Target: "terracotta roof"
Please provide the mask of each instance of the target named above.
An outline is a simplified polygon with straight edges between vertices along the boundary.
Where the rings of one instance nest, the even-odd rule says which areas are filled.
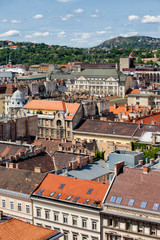
[[[15,92],[17,88],[15,88],[13,84],[7,84],[7,88],[5,94],[7,94],[11,95]]]
[[[30,109],[45,110],[49,110],[58,111],[56,110],[62,111],[66,111],[66,107],[64,102],[62,101],[57,101],[41,100],[32,100],[23,107],[26,109]]]
[[[130,94],[140,93],[140,90],[139,89],[135,89],[131,91]]]
[[[4,143],[0,143],[0,155],[1,157],[5,157],[5,159],[9,159],[11,156],[15,156],[21,152],[24,152],[28,150],[30,148],[25,146],[20,145],[10,144]]]
[[[43,181],[38,188],[34,193],[38,196],[39,189],[40,190],[44,190],[42,194],[42,196],[49,197],[54,199],[57,195],[61,193],[61,195],[59,198],[60,200],[64,200],[72,202],[76,197],[80,197],[77,199],[77,203],[85,204],[89,205],[92,204],[96,204],[100,206],[104,197],[109,186],[109,182],[104,184],[99,182],[80,179],[76,179],[71,177],[59,176],[61,175],[48,174],[46,178]],[[48,196],[53,192],[55,192],[52,197]],[[88,193],[89,189],[92,190],[90,194]],[[85,203],[84,202],[88,199],[89,199],[89,201]],[[70,196],[72,196],[68,199],[66,198]],[[65,185],[60,185],[63,184]]]
[[[132,106],[127,106],[127,110],[125,106],[118,106],[115,108],[114,109],[114,105],[110,105],[109,110],[109,111],[114,113],[114,114],[118,115],[118,113],[125,113],[126,117],[127,116],[132,112],[135,111],[133,112],[138,113],[144,110],[145,109],[149,109],[146,107],[142,107],[136,108],[135,106],[131,107]]]
[[[66,115],[66,119],[73,119],[73,118],[75,115],[77,111],[80,106],[80,104],[76,103],[66,103],[67,112]]]
[[[122,200],[120,204],[117,204],[116,201],[112,204],[128,207],[141,209],[142,210],[146,210],[158,212],[160,212],[160,207],[159,207],[157,211],[153,210],[153,207],[154,203],[158,203],[160,205],[160,172],[152,171],[147,174],[143,174],[143,170],[130,168],[125,167],[122,174],[119,174],[116,178],[110,191],[106,200],[106,203],[110,203],[111,197],[115,196],[117,201],[117,198],[121,196]],[[141,207],[142,201],[147,202],[145,209]],[[128,204],[130,199],[134,200],[133,206],[129,206]]]
[[[59,143],[61,143],[61,141],[59,140],[51,140],[53,141],[43,139],[39,139],[37,140],[36,140],[32,143],[35,145],[45,147],[47,152],[51,155],[53,155],[53,154],[58,148]]]
[[[12,168],[8,168],[0,166],[0,189],[4,189],[21,193],[30,195],[33,191],[43,179],[45,176],[45,174],[33,172],[31,171],[21,170]]]
[[[43,240],[48,239],[48,238],[57,234],[57,231],[48,229],[33,225],[17,219],[11,219],[0,224],[0,239],[3,240]]]
[[[151,114],[148,116],[141,117],[135,121],[137,122],[135,123],[139,123],[142,119],[143,121],[143,123],[146,124],[152,124],[153,120],[154,121],[154,125],[160,125],[160,112],[153,114]]]
[[[18,160],[18,167],[19,169],[23,169],[27,170],[34,171],[35,166],[36,167],[40,167],[41,168],[41,172],[44,173],[52,171],[54,171],[54,166],[52,157],[47,153],[45,152],[41,152],[41,153],[35,156],[29,157],[25,159],[22,159]]]

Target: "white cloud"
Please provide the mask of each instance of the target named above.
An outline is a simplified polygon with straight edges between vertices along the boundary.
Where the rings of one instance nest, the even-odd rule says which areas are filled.
[[[112,27],[106,27],[105,30],[112,30]]]
[[[84,9],[79,8],[79,9],[74,10],[75,13],[79,13],[80,14],[84,12]]]
[[[21,23],[21,20],[18,20],[15,19],[11,20],[11,23]]]
[[[43,37],[48,36],[50,35],[49,32],[36,32],[32,35],[35,37],[45,36]]]
[[[99,9],[96,9],[95,12],[98,13],[100,12]]]
[[[25,38],[32,38],[32,35],[25,35]]]
[[[62,31],[58,33],[58,37],[61,38],[66,37],[66,33],[63,31]]]
[[[92,15],[89,16],[93,18],[98,18],[100,16],[96,14],[92,14]]]
[[[66,21],[75,16],[71,14],[67,14],[67,15],[63,17],[59,17],[62,19],[60,20]]]
[[[22,33],[20,31],[16,30],[10,30],[6,32],[0,34],[0,37],[7,37],[14,36],[18,36]]]
[[[7,19],[3,19],[2,22],[5,23],[9,21]]]
[[[135,15],[132,15],[128,16],[129,21],[139,20],[139,16]]]
[[[156,16],[145,15],[141,21],[143,23],[153,23],[160,22],[160,15]]]
[[[70,39],[70,41],[75,41],[79,43],[80,43],[84,42],[83,43],[86,42],[87,42],[88,39],[91,38],[92,34],[90,33],[76,33],[74,34],[75,38]]]
[[[43,18],[43,15],[41,14],[35,14],[37,15],[33,16],[33,18],[38,19]]]
[[[125,37],[135,36],[138,35],[138,32],[129,32],[125,34],[120,34],[120,36]]]
[[[106,31],[96,31],[97,34],[102,35],[106,33]]]

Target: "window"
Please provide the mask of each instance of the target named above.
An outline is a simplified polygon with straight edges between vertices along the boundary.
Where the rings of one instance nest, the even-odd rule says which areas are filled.
[[[74,217],[73,216],[72,221],[73,226],[77,226],[77,217]]]
[[[87,240],[87,237],[86,236],[82,236],[82,240]]]
[[[67,132],[68,137],[70,137],[70,131]]]
[[[50,215],[49,217],[49,210],[46,210],[45,213],[45,219],[49,219]]]
[[[150,229],[150,234],[152,235],[156,235],[156,228],[153,224]]]
[[[68,232],[64,232],[64,240],[68,240]]]
[[[29,215],[30,211],[30,206],[28,205],[26,205],[26,213],[28,213]]]
[[[51,226],[47,225],[44,226],[46,227],[44,228],[51,229]]]
[[[73,234],[73,240],[77,240],[78,238],[77,234]]]
[[[37,208],[36,213],[37,211],[37,217],[41,217],[41,209]]]
[[[113,221],[110,217],[108,220],[108,226],[111,226],[109,227],[113,226]]]
[[[54,221],[57,221],[58,223],[59,215],[59,214],[55,212],[54,215]]]
[[[82,219],[82,228],[87,228],[87,220],[86,219]]]
[[[51,135],[55,134],[54,133],[53,129],[51,129]]]
[[[6,208],[6,200],[4,199],[2,199],[2,208]]]
[[[48,136],[48,129],[46,129],[46,136]]]
[[[143,231],[143,225],[144,224],[140,223],[138,225],[138,232],[142,233]]]
[[[57,126],[61,126],[61,120],[57,120]]]
[[[92,221],[92,230],[97,230],[97,222],[96,221]]]
[[[14,202],[12,201],[10,201],[10,209],[13,210],[14,208]]]
[[[70,123],[71,122],[67,121],[67,127],[70,127]]]
[[[22,211],[22,207],[21,203],[18,203],[18,211]]]
[[[131,224],[128,220],[128,222],[126,222],[126,230],[130,230],[131,228]]]
[[[114,222],[114,227],[117,228],[119,227],[119,224],[117,219],[115,219]]]
[[[63,215],[63,223],[66,223],[67,225],[68,220],[68,216],[67,215]]]

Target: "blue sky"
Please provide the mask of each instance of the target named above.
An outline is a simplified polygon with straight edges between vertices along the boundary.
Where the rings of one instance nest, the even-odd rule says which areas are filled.
[[[140,35],[156,37],[160,37],[160,0],[136,0],[132,1],[126,0],[11,0],[6,1],[2,1],[0,7],[0,39],[3,40],[41,42],[52,44],[65,45],[75,47],[92,47],[97,45],[108,39],[118,36],[127,36]]]

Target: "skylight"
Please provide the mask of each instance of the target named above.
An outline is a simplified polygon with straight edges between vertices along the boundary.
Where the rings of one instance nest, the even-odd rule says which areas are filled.
[[[60,193],[54,198],[59,199],[59,197],[63,194]]]
[[[40,195],[45,191],[41,189],[35,194]]]
[[[116,199],[116,196],[112,196],[110,200],[110,202],[113,202],[114,203]]]
[[[87,200],[83,203],[87,204],[90,200],[91,199],[85,199]]]
[[[53,197],[52,196],[56,193],[55,192],[51,192],[49,196]]]
[[[121,204],[122,200],[122,197],[118,197],[116,201],[116,203]]]
[[[70,195],[65,199],[70,200],[72,196],[72,195]]]
[[[151,209],[156,210],[158,210],[159,206],[159,204],[158,203],[154,203],[153,208]]]
[[[134,199],[130,199],[128,204],[129,206],[133,206],[133,205],[135,201]]]
[[[146,208],[147,202],[146,201],[142,201],[141,206],[141,208]]]
[[[91,193],[93,190],[94,189],[90,188],[87,193],[87,194],[91,194]]]
[[[73,202],[77,202],[77,200],[81,197],[76,197],[73,201]]]
[[[63,188],[65,185],[66,184],[61,184],[59,188],[59,189],[63,189]]]

